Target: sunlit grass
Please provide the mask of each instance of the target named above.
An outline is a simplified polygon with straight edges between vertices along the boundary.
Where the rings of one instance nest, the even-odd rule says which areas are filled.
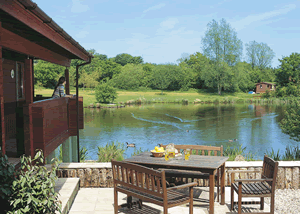
[[[204,103],[218,103],[222,102],[231,103],[235,101],[242,100],[242,102],[246,102],[246,99],[253,99],[253,95],[245,93],[223,93],[221,96],[216,93],[209,93],[202,91],[191,90],[186,92],[176,91],[168,92],[170,91],[165,91],[162,96],[160,90],[138,91],[121,91],[123,90],[117,92],[118,96],[114,103],[133,103],[131,104],[140,103],[181,103],[186,99],[189,103],[193,103],[197,99]],[[83,96],[83,103],[84,107],[86,107],[93,103],[95,105],[96,101],[95,96],[95,91],[91,89],[84,89],[86,90],[79,89],[79,96]],[[35,95],[40,94],[46,97],[51,97],[54,89],[36,88],[35,91]],[[71,89],[69,94],[76,94],[76,89]]]

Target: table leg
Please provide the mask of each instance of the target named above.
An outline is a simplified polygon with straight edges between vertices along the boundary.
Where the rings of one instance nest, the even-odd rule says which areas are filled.
[[[215,170],[214,170],[210,172],[209,179],[209,214],[214,214],[214,195],[215,179]]]
[[[219,204],[224,205],[225,203],[225,162],[221,167],[221,203]]]

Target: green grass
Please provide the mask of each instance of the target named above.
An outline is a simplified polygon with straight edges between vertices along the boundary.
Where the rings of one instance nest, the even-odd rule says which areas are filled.
[[[270,103],[274,104],[289,103],[290,98],[273,98],[265,99],[258,97],[261,95],[254,94],[254,95],[246,93],[227,93],[223,92],[221,96],[216,93],[209,93],[203,90],[198,90],[192,89],[189,91],[164,91],[163,96],[160,90],[134,91],[127,91],[121,90],[117,91],[118,96],[114,103],[119,104],[135,104],[158,103],[195,103],[199,104],[212,103],[218,104],[235,103],[248,103],[265,104]],[[93,89],[79,89],[79,96],[83,96],[83,106],[86,107],[92,104],[96,105],[95,92]],[[46,97],[50,97],[53,93],[53,89],[37,88],[35,90],[35,94],[40,94]],[[70,94],[76,94],[76,90],[71,87]],[[197,99],[201,101],[195,102]],[[100,105],[105,106],[105,103]]]

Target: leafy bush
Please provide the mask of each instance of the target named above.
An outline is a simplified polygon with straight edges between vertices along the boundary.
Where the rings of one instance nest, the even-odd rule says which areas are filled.
[[[237,155],[242,155],[246,148],[245,146],[243,149],[241,144],[238,148],[234,147],[227,147],[224,151],[224,156],[229,156],[229,157],[228,161],[234,161]]]
[[[136,149],[136,147],[134,147],[134,151],[132,155],[133,156],[137,155],[144,152],[149,151],[149,149],[143,150],[142,151],[141,147],[138,149],[140,150]]]
[[[99,103],[109,103],[114,101],[117,97],[117,92],[115,88],[111,85],[111,82],[106,79],[106,82],[102,81],[101,83],[97,85],[95,92],[96,101]]]
[[[13,165],[8,162],[8,159],[6,155],[2,156],[2,153],[0,148],[0,203],[1,205],[0,214],[5,213],[6,213],[11,210],[9,202],[9,199],[12,193],[12,188],[11,188],[13,181],[14,181],[17,174]]]
[[[58,193],[56,193],[54,189],[55,185],[55,181],[57,178],[55,174],[58,167],[57,158],[54,162],[52,158],[52,167],[51,171],[47,171],[46,167],[42,166],[44,159],[42,151],[38,150],[34,158],[31,160],[32,158],[23,156],[21,159],[21,169],[20,173],[17,179],[13,181],[12,188],[13,194],[12,192],[10,203],[12,207],[12,211],[9,212],[9,214],[20,213],[55,213],[55,211],[59,211],[61,214],[61,203],[58,199]]]
[[[111,162],[111,159],[116,159],[117,161],[121,161],[125,158],[123,156],[125,151],[125,147],[123,143],[122,144],[120,143],[114,144],[116,143],[112,142],[110,143],[109,143],[103,147],[98,146],[98,162]]]
[[[86,148],[84,147],[82,147],[79,152],[80,156],[80,162],[84,162],[86,160],[88,152]]]

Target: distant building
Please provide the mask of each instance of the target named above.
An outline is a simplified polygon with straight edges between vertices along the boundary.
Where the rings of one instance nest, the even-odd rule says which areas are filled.
[[[256,86],[256,93],[264,93],[267,91],[265,90],[274,91],[276,90],[275,88],[276,84],[265,82],[259,82],[261,83],[257,83]]]

